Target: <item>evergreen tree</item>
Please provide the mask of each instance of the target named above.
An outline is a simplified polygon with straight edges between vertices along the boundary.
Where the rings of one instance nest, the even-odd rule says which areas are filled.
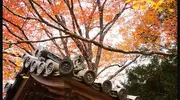
[[[128,76],[128,80],[127,83],[122,83],[126,89],[127,89],[129,94],[135,94],[141,96],[143,100],[176,100],[176,94],[177,92],[176,87],[177,71],[176,73],[177,63],[177,57],[169,57],[165,59],[161,59],[160,57],[154,56],[152,59],[150,64],[138,66],[133,69],[128,70],[127,72]]]

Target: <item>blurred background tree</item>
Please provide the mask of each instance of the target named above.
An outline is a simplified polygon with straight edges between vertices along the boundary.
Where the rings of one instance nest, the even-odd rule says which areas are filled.
[[[128,76],[128,80],[127,83],[122,83],[124,87],[128,90],[129,94],[136,94],[141,96],[143,100],[176,100],[177,96],[177,87],[176,83],[177,75],[177,57],[172,56],[164,59],[159,58],[161,57],[156,56],[152,56],[152,58],[150,64],[138,66],[134,68],[127,71]]]

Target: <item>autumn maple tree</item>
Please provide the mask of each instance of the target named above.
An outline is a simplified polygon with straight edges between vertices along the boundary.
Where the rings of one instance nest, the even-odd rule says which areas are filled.
[[[22,65],[22,54],[26,53],[33,55],[34,50],[39,47],[46,46],[47,48],[61,57],[69,56],[78,53],[82,54],[86,61],[89,69],[93,69],[96,73],[99,67],[107,68],[114,65],[124,66],[108,79],[111,79],[124,69],[141,55],[151,55],[156,54],[164,57],[173,55],[177,55],[176,51],[172,51],[173,46],[176,46],[177,42],[176,38],[177,34],[176,30],[177,24],[177,13],[176,0],[105,0],[3,0],[3,80],[6,81],[19,71]],[[131,60],[131,63],[125,64],[126,60]]]

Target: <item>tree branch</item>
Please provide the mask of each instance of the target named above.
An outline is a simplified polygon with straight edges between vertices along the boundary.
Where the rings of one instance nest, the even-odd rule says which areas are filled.
[[[72,20],[74,32],[74,34],[78,34],[75,32],[75,25],[77,29],[77,30],[80,35],[80,37],[84,37],[82,35],[82,32],[79,25],[73,10],[74,9],[73,6],[74,8],[73,4],[73,0],[71,0],[71,7],[69,1],[68,0],[64,0],[64,1],[66,4],[70,12]],[[74,38],[71,39],[76,43],[76,45],[79,49],[83,55],[88,65],[88,68],[91,69],[93,68],[91,61],[89,60],[89,56],[86,51],[87,51],[87,48],[84,42],[81,42],[81,41]],[[66,31],[65,33],[67,33]]]
[[[104,32],[103,34],[105,35],[114,24],[120,16],[124,11],[124,10],[128,8],[126,8],[127,3],[126,3],[122,10],[114,16],[115,17],[102,28],[102,32]],[[101,31],[95,35],[92,39],[93,40],[95,40],[101,33]],[[105,1],[104,2],[105,4]],[[106,31],[104,31],[104,30],[105,30]]]
[[[21,46],[20,46],[17,44],[15,44],[17,47],[23,50],[27,53],[31,55],[33,55],[30,53],[33,53],[27,50]]]
[[[105,25],[104,29],[103,27],[104,34],[108,34],[107,33],[111,28],[114,24],[124,11],[126,9],[127,3],[126,3],[121,11],[118,12],[120,13],[117,13],[113,19],[111,20],[113,21],[111,21]]]
[[[151,55],[155,54],[167,56],[173,56],[171,55],[177,56],[177,54],[167,53],[153,51],[149,52],[137,51],[126,51],[121,49],[113,48],[109,46],[105,46],[102,44],[100,44],[100,43],[93,40],[87,39],[77,35],[69,31],[63,31],[66,33],[70,35],[70,37],[72,37],[78,39],[79,39],[85,42],[92,43],[97,46],[101,47],[106,50],[110,51],[123,53],[126,54],[136,54]],[[52,25],[53,28],[58,29],[60,28],[53,26]]]
[[[104,39],[103,30],[103,6],[102,8],[100,0],[97,0],[97,2],[99,13],[99,18],[100,32],[100,36],[99,43],[102,44]],[[98,47],[97,54],[96,53],[95,67],[97,68],[98,65],[100,61],[101,57],[102,48],[100,47]]]
[[[31,1],[34,3],[44,11],[48,17],[59,25],[61,25],[65,30],[69,30],[63,25],[65,24],[63,24],[60,22],[59,22],[52,17],[52,16],[48,14],[44,8],[33,0]]]
[[[10,42],[3,41],[3,43],[10,44],[15,44],[28,43],[33,43],[44,42],[53,40],[63,38],[69,38],[71,36],[63,36],[59,37],[54,37],[47,39],[40,40],[34,41],[27,40],[15,42],[14,43]]]
[[[97,1],[93,1],[93,7],[92,11],[89,16],[88,23],[87,21],[86,33],[86,37],[89,38],[89,32],[93,27],[93,23],[91,27],[91,24],[93,17],[95,11],[97,7],[97,4],[95,2]],[[91,61],[93,57],[92,48],[92,43],[88,43],[87,45],[88,45],[87,49],[88,47],[87,52],[89,55],[89,60]]]
[[[5,59],[2,59],[4,60],[8,62],[9,62],[15,66],[17,66],[17,64],[16,64],[12,61],[8,59],[9,60]]]
[[[15,54],[4,51],[3,50],[3,54],[5,54],[10,55],[14,57],[18,57],[20,58],[22,57],[18,54],[19,55],[15,55]]]
[[[65,56],[65,55],[61,50],[61,49],[56,42],[55,39],[51,39],[51,40],[55,46],[56,46],[58,50],[61,54],[64,58]],[[43,29],[46,31],[46,35],[50,38],[53,38],[52,35],[51,31],[50,33],[46,28]],[[51,35],[51,36],[50,37],[50,35]],[[61,39],[62,39],[62,38],[61,37]]]
[[[105,0],[102,5],[102,8],[104,8],[105,4],[107,1],[108,0]]]
[[[70,12],[72,18],[75,23],[75,24],[80,35],[82,36],[82,30],[81,30],[76,17],[73,10],[74,9],[73,6],[74,8],[73,3],[72,3],[71,7],[68,0],[64,0]]]
[[[80,6],[82,17],[83,15],[83,21],[86,28],[87,26],[86,21],[84,17],[85,15],[84,16],[84,11],[81,5],[80,0],[78,0],[79,8]],[[86,36],[86,38],[87,38],[87,37]]]
[[[67,46],[67,42],[68,40],[66,37],[65,41],[62,37],[61,39],[62,43],[64,48],[64,50],[66,54],[66,56],[70,56],[69,51]],[[66,26],[65,18],[60,14],[58,16],[56,13],[55,17],[59,23],[62,23],[65,28]],[[59,49],[61,49],[57,44],[57,42],[56,44],[54,40],[53,42],[57,47],[61,54],[65,57],[65,56],[61,50]],[[48,0],[48,1],[50,5],[54,5],[54,1],[53,3],[52,0]],[[62,32],[60,31],[59,30],[59,35],[62,36]],[[60,27],[62,26],[58,24],[59,29]],[[50,33],[49,31],[48,33]]]
[[[102,70],[98,73],[96,77],[97,77],[104,71],[109,68],[116,66],[120,67],[124,66],[125,62],[126,63],[125,61],[122,65],[116,64],[111,65],[107,66]]]
[[[68,30],[64,30],[53,25],[49,23],[42,19],[42,22],[48,26],[49,26],[58,30],[62,31],[67,34],[68,34],[72,37],[78,39],[79,39],[85,42],[92,43],[97,46],[99,46],[106,50],[110,51],[123,53],[126,54],[137,54],[150,55],[155,54],[168,56],[175,55],[176,57],[177,54],[164,53],[160,52],[155,52],[151,51],[153,52],[149,52],[135,51],[126,51],[119,49],[114,48],[107,46],[105,46],[101,43],[99,43],[93,40],[87,39],[77,35],[76,32],[73,32],[72,34],[72,32]],[[34,10],[38,13],[36,9],[35,9],[33,5],[32,5]],[[40,17],[42,18],[41,15]]]
[[[113,48],[110,46],[106,46],[102,44],[99,43],[99,42],[88,39],[82,37],[77,35],[70,32],[66,33],[73,37],[81,40],[87,42],[92,43],[97,46],[100,47],[101,47],[106,50],[110,51],[123,53],[126,54],[136,54],[151,55],[155,54],[167,56],[173,56],[171,55],[177,56],[177,54],[167,53],[152,51],[147,52],[143,51],[126,51],[121,49]]]
[[[20,27],[21,26],[19,26],[8,20],[4,18],[2,19],[9,23],[18,28],[22,33],[26,40],[29,40],[25,33]],[[30,43],[28,44],[33,48],[31,49],[35,50],[34,46]]]
[[[112,75],[108,77],[108,80],[111,80],[113,78],[119,73],[131,64],[135,61],[137,61],[135,60],[141,55],[139,55],[135,57],[135,59],[134,59],[130,62],[122,67],[122,68],[117,71]]]
[[[7,7],[4,5],[3,6],[4,8],[14,15],[20,18],[30,20],[35,20],[40,21],[40,20],[35,18],[29,17],[25,17],[17,14],[12,11]]]
[[[9,32],[11,34],[17,38],[21,40],[22,40],[24,39],[20,37],[13,33],[6,24],[3,24],[3,27],[4,25]]]
[[[44,20],[37,10],[32,2],[32,0],[29,0],[30,3],[33,9],[37,15],[40,19],[42,23],[46,24],[46,25],[56,29],[62,31],[66,33],[66,31],[70,31],[68,30],[64,30],[61,28],[57,27],[52,24],[49,23],[45,20]]]
[[[70,56],[70,55],[67,44],[68,40],[67,38],[65,39],[61,38],[62,43],[66,54],[66,56]],[[62,36],[62,32],[60,30],[59,32],[60,36]]]

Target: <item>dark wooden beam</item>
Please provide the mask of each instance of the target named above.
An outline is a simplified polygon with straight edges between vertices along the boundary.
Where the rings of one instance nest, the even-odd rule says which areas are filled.
[[[86,84],[82,82],[78,82],[78,81],[72,78],[62,77],[53,77],[47,76],[49,77],[37,76],[36,74],[32,73],[30,75],[38,82],[41,84],[42,84],[50,91],[57,94],[61,95],[63,94],[59,91],[62,89],[67,89],[67,88],[72,90],[72,93],[76,93],[84,96],[90,99],[91,100],[114,100],[109,95],[105,94],[100,91],[98,91],[94,90],[91,86]]]

